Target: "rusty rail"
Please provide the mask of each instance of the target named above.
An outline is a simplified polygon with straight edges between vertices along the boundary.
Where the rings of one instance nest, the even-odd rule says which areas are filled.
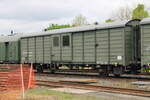
[[[137,96],[150,97],[150,91],[140,90],[131,89],[121,88],[112,87],[102,86],[88,85],[76,83],[70,83],[66,82],[54,81],[56,82],[52,81],[48,81],[38,80],[37,81],[36,85],[50,87],[54,86],[63,87],[77,88],[84,89],[99,91],[107,92],[116,93],[122,94],[133,95]]]

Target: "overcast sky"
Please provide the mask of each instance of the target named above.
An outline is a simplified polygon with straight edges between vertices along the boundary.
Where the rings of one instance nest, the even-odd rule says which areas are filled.
[[[87,17],[87,20],[91,23],[97,21],[101,23],[102,22],[110,17],[111,17],[112,13],[116,11],[119,8],[127,5],[132,6],[136,3],[142,3],[146,4],[146,7],[149,8],[150,6],[150,0],[0,0],[0,34],[10,34],[10,30],[14,30],[14,32],[36,32],[41,31],[50,24],[52,23],[61,24],[70,24],[74,17],[80,14],[82,14]]]

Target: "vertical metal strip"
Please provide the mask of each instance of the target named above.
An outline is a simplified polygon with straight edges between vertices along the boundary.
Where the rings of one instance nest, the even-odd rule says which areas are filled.
[[[34,62],[32,62],[34,65],[35,61],[36,56],[35,52],[35,48],[36,50],[35,45],[35,37],[33,37],[33,40],[34,44],[33,42],[34,46],[34,51],[33,49],[34,53],[34,61],[33,59]]]
[[[123,55],[122,60],[123,58],[123,64],[125,67],[126,63],[126,60],[125,62],[126,58],[126,30],[125,32],[126,26],[124,26],[123,29],[123,33],[122,37],[123,41],[122,39],[123,43]]]
[[[83,44],[83,59],[82,57],[83,61],[83,65],[84,63],[84,32],[82,32],[82,38],[83,42],[82,40]]]
[[[144,63],[144,53],[143,55],[144,51],[143,49],[144,49],[143,45],[144,47],[143,42],[144,35],[143,37],[144,34],[143,31],[143,27],[145,26],[141,25],[140,27],[141,31],[140,30],[141,38],[141,64],[143,67]]]
[[[97,64],[97,36],[96,31],[98,30],[95,30],[95,64]]]
[[[35,63],[37,63],[37,59],[36,52],[36,43],[37,45],[36,40],[36,36],[35,39]]]
[[[63,43],[62,38],[60,33],[59,38],[59,42],[60,46],[59,44],[60,56],[60,62],[62,62],[62,45]]]
[[[70,39],[71,43],[70,42],[71,50],[71,57],[72,55],[71,60],[71,64],[73,61],[73,55],[74,57],[73,52],[73,34],[75,33],[71,33],[71,39],[70,37],[71,41]]]
[[[27,38],[27,63],[29,63],[29,38]]]
[[[44,36],[42,36],[42,40],[43,48],[43,63],[44,65],[45,55],[45,49],[44,46],[45,48],[44,44],[45,46],[44,41]]]
[[[50,48],[49,47],[50,50],[50,62],[48,63],[52,63],[52,39],[50,35],[49,38],[50,46],[49,44]]]
[[[137,43],[137,36],[136,31],[136,27],[134,27],[134,46],[135,44],[134,53],[135,51],[134,61],[137,61],[137,50],[138,52]]]
[[[110,64],[110,29],[108,29],[108,64]]]
[[[21,47],[21,40],[22,39],[18,40],[18,63],[21,63],[21,52],[22,54]]]

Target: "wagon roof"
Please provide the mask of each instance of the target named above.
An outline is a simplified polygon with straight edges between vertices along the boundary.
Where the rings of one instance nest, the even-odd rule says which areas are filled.
[[[146,18],[145,18],[139,23],[142,24],[150,24],[150,17]]]
[[[129,20],[126,20],[122,21],[114,22],[110,23],[106,23],[99,25],[96,26],[96,29],[101,29],[110,28],[123,27],[129,22]]]
[[[29,37],[36,36],[49,35],[53,34],[66,33],[77,32],[88,31],[98,29],[104,29],[111,28],[120,27],[124,27],[127,23],[131,22],[129,20],[126,20],[122,21],[109,23],[105,23],[100,25],[90,25],[77,27],[67,28],[59,29],[51,30],[44,32],[46,31],[40,32],[28,33],[23,35],[22,37]]]
[[[95,25],[87,25],[89,26],[76,27],[68,28],[58,29],[46,31],[38,32],[24,34],[23,37],[30,37],[35,36],[48,35],[54,34],[65,33],[77,32],[84,31],[95,30]]]
[[[0,36],[0,42],[11,42],[19,40],[23,35],[21,34],[15,34],[17,35],[7,36]]]

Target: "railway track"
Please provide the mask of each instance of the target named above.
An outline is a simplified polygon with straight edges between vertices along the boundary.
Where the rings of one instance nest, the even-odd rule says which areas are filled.
[[[56,76],[54,77],[58,76],[61,77],[62,76],[63,77],[67,75],[70,76],[74,76],[78,77],[82,76],[87,77],[99,78],[99,79],[104,77],[101,77],[97,74],[93,73],[89,74],[73,73],[60,73],[50,74],[49,72],[45,72],[40,74],[36,73],[36,74],[42,76]],[[143,76],[139,75],[130,75],[126,74],[128,75],[123,75],[119,77],[116,77],[112,75],[105,77],[106,78],[122,79],[137,79],[146,80],[150,80],[150,75],[141,75]]]
[[[68,82],[56,81],[49,81],[37,80],[37,81],[36,85],[40,86],[53,87],[64,87],[77,88],[82,89],[93,90],[97,91],[108,92],[122,94],[133,95],[137,96],[150,97],[150,91],[140,90],[131,89],[121,88],[112,87],[102,86],[89,85],[85,84],[75,83]]]

